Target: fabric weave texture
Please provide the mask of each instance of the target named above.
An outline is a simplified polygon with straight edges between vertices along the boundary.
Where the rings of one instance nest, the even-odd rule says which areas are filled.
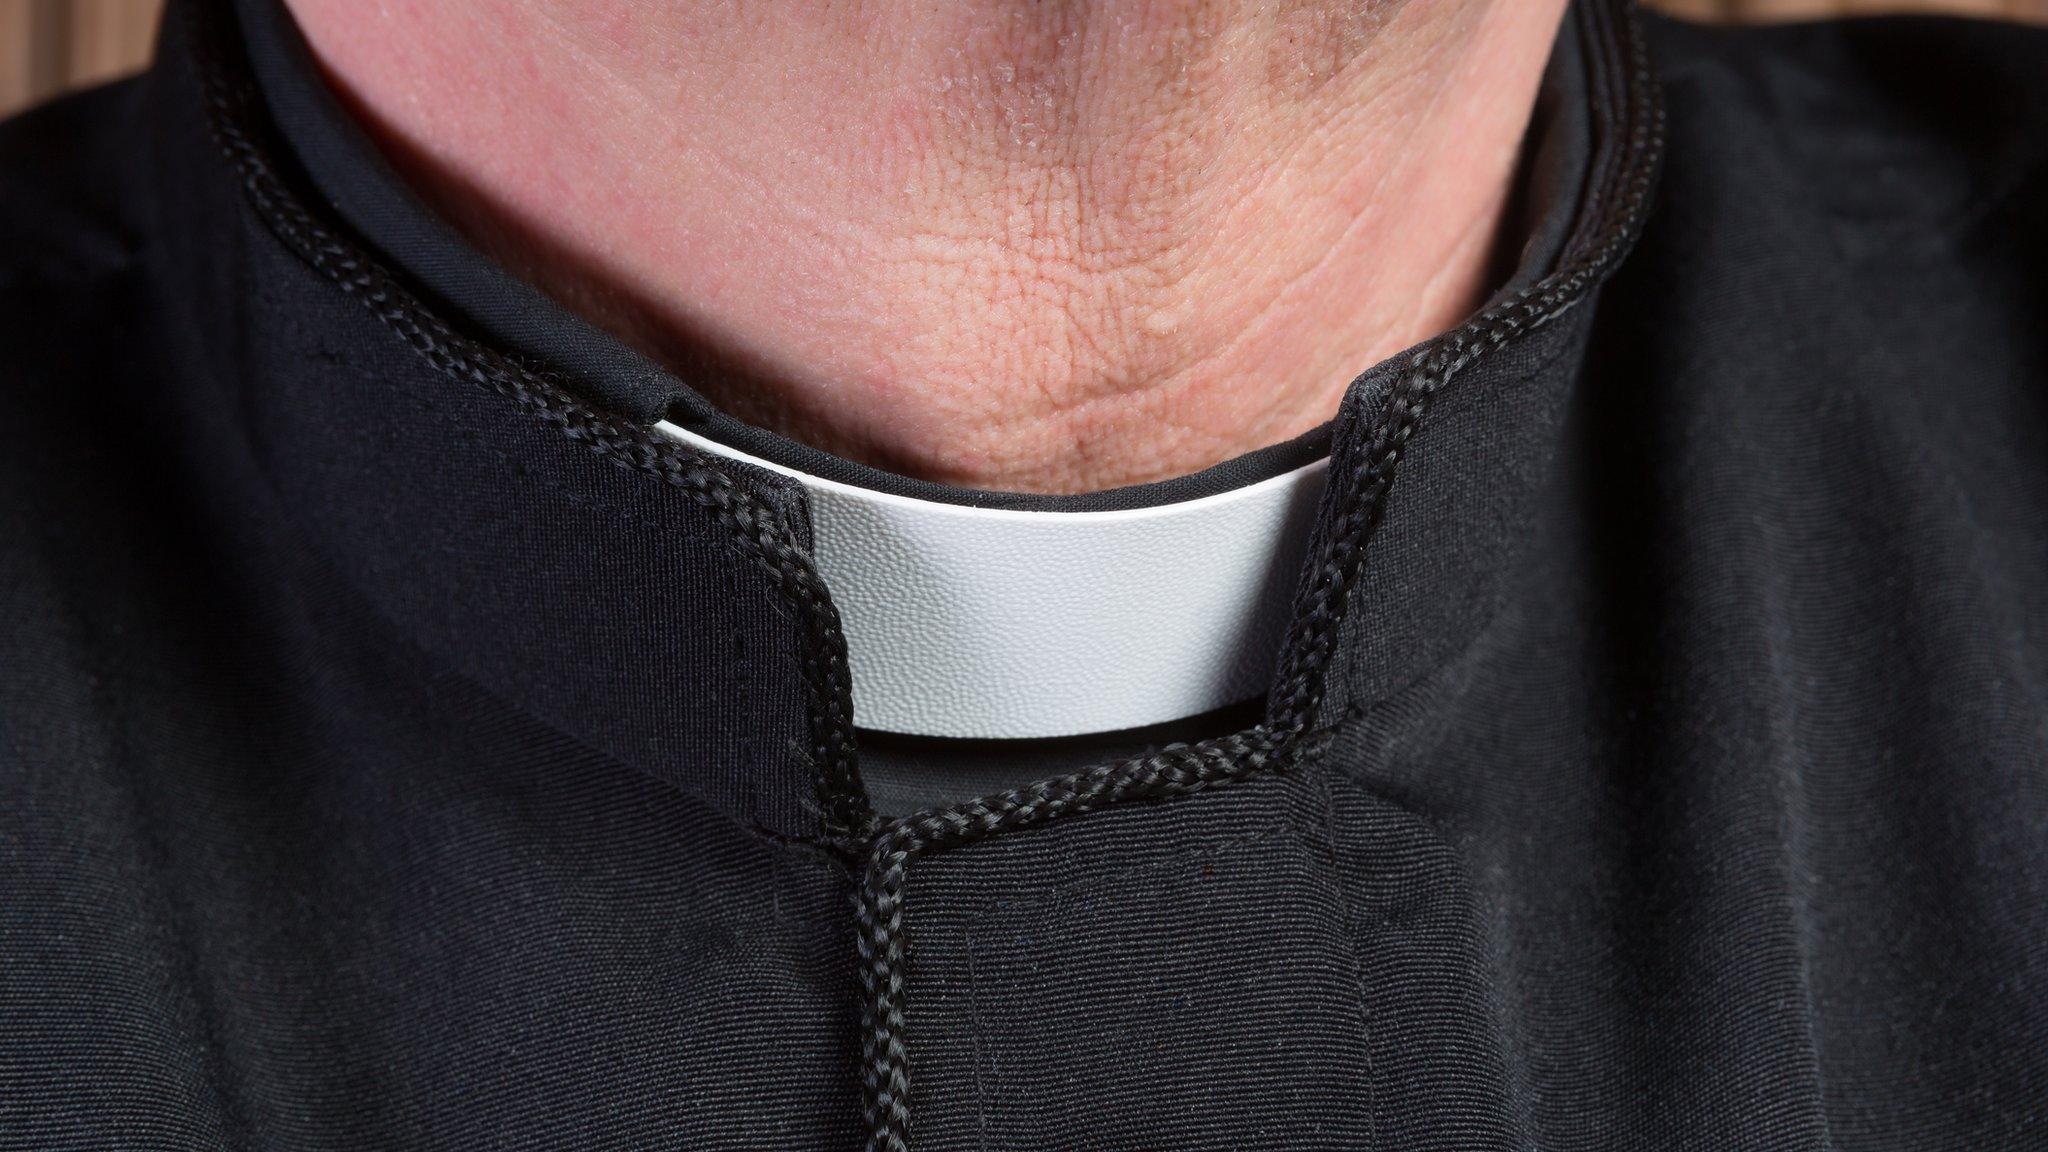
[[[1547,1150],[2048,1148],[2048,125],[2048,32],[1933,19],[1709,31],[1582,0],[1568,17],[1528,152],[1524,265],[1475,322],[1361,374],[1329,429],[1333,475],[1274,691],[1250,728],[905,816],[873,812],[827,588],[811,568],[801,490],[655,441],[653,420],[703,416],[694,391],[508,281],[413,202],[334,114],[280,11],[178,2],[151,73],[0,126],[0,1149],[1542,1149]],[[1257,474],[1271,454],[1199,481]]]

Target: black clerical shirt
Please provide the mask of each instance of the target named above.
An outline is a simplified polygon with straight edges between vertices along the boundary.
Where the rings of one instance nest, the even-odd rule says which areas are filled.
[[[0,134],[0,1149],[1991,1149],[2048,1147],[2048,33],[1990,24],[1905,19],[1729,32],[1637,19],[1608,0],[1581,0],[1566,21],[1518,187],[1519,264],[1470,323],[1363,373],[1318,441],[1333,465],[1270,695],[1174,743],[897,748],[858,729],[831,591],[812,566],[803,491],[770,472],[694,453],[650,429],[659,418],[854,482],[931,492],[734,424],[687,387],[492,268],[406,193],[335,111],[277,9],[176,2],[147,77],[30,112]],[[1175,493],[1240,483],[1275,463],[1263,456],[1168,486]],[[937,761],[973,767],[918,803]]]

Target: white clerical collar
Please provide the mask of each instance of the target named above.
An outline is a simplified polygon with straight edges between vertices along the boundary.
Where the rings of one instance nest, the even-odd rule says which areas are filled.
[[[798,472],[662,421],[659,430],[693,447],[794,477],[809,493],[816,562],[840,614],[850,660],[855,721],[864,728],[929,736],[1003,738],[1062,736],[1134,728],[1181,719],[1261,695],[1267,687],[1289,619],[1292,596],[1327,469],[1327,458],[1248,486],[1177,503],[1115,511],[1057,512],[978,508],[881,492]]]

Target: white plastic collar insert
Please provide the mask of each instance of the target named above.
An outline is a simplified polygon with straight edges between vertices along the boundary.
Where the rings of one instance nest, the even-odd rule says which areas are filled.
[[[1118,511],[1052,512],[975,508],[879,492],[796,472],[662,421],[657,430],[697,449],[794,477],[805,486],[811,505],[815,560],[840,614],[848,648],[856,722],[862,727],[918,735],[981,738],[1049,737],[1133,728],[1180,719],[1260,695],[1266,690],[1285,633],[1299,571],[1327,473],[1327,458],[1255,484],[1180,503]]]

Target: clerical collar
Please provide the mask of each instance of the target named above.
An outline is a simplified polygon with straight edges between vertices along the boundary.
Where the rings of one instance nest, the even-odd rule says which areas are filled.
[[[1142,727],[1185,718],[1260,695],[1266,689],[1289,618],[1292,593],[1328,468],[1323,458],[1259,481],[1190,499],[1112,510],[1078,511],[978,507],[856,486],[764,460],[664,420],[656,428],[690,446],[799,479],[809,497],[815,561],[833,593],[847,641],[855,713],[865,728],[928,736],[999,738],[1062,736]]]
[[[239,330],[192,329],[226,395],[208,412],[246,422],[237,440],[261,454],[262,482],[343,579],[336,594],[363,597],[423,654],[563,733],[772,835],[838,844],[872,819],[854,727],[874,720],[849,706],[846,644],[832,602],[844,593],[811,565],[813,491],[790,471],[924,499],[917,483],[817,453],[716,412],[700,393],[493,265],[409,193],[332,98],[277,0],[237,0],[238,22],[201,5],[166,30],[173,58],[197,35],[196,67],[157,69],[157,156],[165,171],[165,256],[184,296],[234,291],[254,302]],[[1503,289],[1473,322],[1363,371],[1331,424],[1310,437],[1167,485],[1062,500],[944,489],[939,503],[1049,511],[1103,511],[1177,503],[1255,484],[1329,456],[1329,483],[1312,524],[1282,658],[1259,692],[1269,703],[1251,727],[1204,743],[1218,756],[1252,755],[1277,733],[1326,732],[1427,676],[1445,675],[1488,625],[1501,586],[1515,578],[1528,511],[1543,491],[1584,360],[1592,310],[1577,307],[1627,249],[1656,169],[1655,97],[1618,3],[1574,4],[1540,99],[1512,218],[1527,241]],[[689,450],[655,426],[665,420],[783,471]],[[234,245],[205,244],[224,220],[249,223]]]

